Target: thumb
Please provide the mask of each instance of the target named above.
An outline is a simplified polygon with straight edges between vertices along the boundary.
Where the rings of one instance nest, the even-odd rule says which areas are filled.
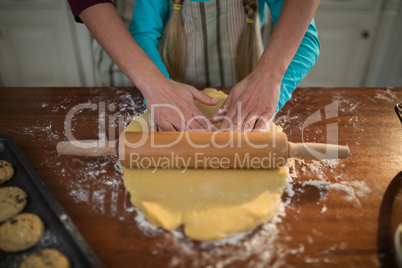
[[[216,105],[219,103],[219,100],[211,97],[204,93],[200,91],[193,87],[192,86],[191,90],[193,97],[196,100],[203,104],[211,106]]]

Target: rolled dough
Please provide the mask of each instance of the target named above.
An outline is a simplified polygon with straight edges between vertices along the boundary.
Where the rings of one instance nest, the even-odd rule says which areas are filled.
[[[202,241],[210,241],[228,237],[236,233],[249,230],[265,223],[275,215],[279,208],[283,191],[288,173],[286,168],[272,170],[208,169],[189,169],[185,170],[177,169],[131,169],[123,166],[124,183],[131,196],[132,203],[144,213],[148,221],[154,225],[162,227],[168,230],[173,230],[182,225],[187,236],[192,239]],[[204,92],[211,96],[220,100],[219,104],[215,106],[207,106],[197,103],[200,110],[209,118],[214,115],[217,110],[221,106],[227,95],[214,89],[205,89]],[[147,125],[143,123],[149,121],[147,112],[132,121],[125,131],[148,131]],[[272,125],[270,131],[281,131],[280,127]]]

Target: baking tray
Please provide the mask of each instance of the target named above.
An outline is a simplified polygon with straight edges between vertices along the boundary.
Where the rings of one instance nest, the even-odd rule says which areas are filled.
[[[102,267],[101,263],[80,234],[75,226],[59,204],[26,158],[11,137],[6,134],[0,134],[0,159],[8,161],[14,166],[15,172],[13,178],[0,185],[0,188],[10,186],[16,186],[24,190],[28,196],[28,201],[26,206],[22,212],[27,212],[35,214],[41,218],[45,225],[46,231],[44,236],[37,245],[27,250],[16,253],[7,253],[0,250],[0,268],[11,268],[18,267],[22,260],[32,253],[45,248],[55,248],[68,257],[71,267]]]

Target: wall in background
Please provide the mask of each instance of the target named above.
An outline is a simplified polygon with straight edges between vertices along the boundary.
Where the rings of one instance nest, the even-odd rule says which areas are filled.
[[[316,65],[302,82],[300,86],[402,86],[402,70],[401,66],[402,56],[399,49],[402,42],[401,5],[401,0],[386,0],[382,1],[372,0],[350,0],[346,1],[332,0],[322,0],[315,17],[321,43],[321,52],[320,57]]]
[[[398,0],[389,0],[384,2],[376,32],[376,39],[374,43],[370,65],[368,67],[365,79],[365,86],[402,86],[402,6],[402,1]]]
[[[89,40],[88,34],[76,26],[66,0],[28,0],[24,1],[0,0],[0,69],[1,85],[6,86],[85,86],[93,83],[93,71],[91,75],[92,61],[88,52]]]

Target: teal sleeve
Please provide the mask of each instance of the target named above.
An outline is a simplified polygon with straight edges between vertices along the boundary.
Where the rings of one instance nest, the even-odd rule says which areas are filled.
[[[166,77],[170,77],[162,61],[158,50],[159,40],[161,37],[165,26],[168,20],[169,16],[170,3],[169,0],[137,0],[133,12],[133,18],[129,26],[129,31],[138,44],[146,53]]]
[[[277,113],[291,97],[294,90],[298,85],[302,81],[309,71],[315,64],[317,62],[320,50],[320,43],[318,37],[318,33],[313,19],[309,26],[301,43],[282,80],[280,97],[277,108],[275,113]],[[276,25],[282,8],[283,0],[264,0],[269,6],[274,25]]]

